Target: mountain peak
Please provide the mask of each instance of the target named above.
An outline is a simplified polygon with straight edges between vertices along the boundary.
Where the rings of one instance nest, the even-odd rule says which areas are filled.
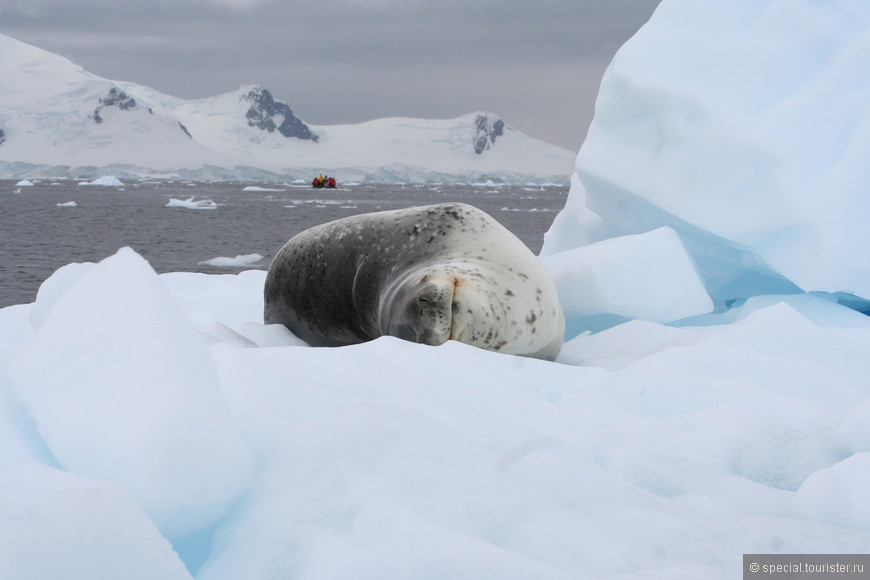
[[[475,122],[475,134],[473,142],[475,154],[479,155],[490,148],[495,142],[498,137],[504,135],[505,124],[503,120],[493,114],[484,112],[477,112]]]
[[[295,116],[291,108],[285,103],[274,99],[270,92],[263,87],[242,87],[243,94],[241,98],[251,104],[245,115],[248,125],[271,133],[277,131],[285,137],[317,142],[318,138],[302,120]]]

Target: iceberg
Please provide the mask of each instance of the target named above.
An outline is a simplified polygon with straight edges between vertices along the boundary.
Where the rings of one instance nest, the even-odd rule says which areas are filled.
[[[637,319],[569,341],[556,363],[507,356],[452,342],[435,348],[387,337],[345,348],[310,348],[281,327],[262,324],[264,270],[216,275],[177,272],[157,275],[130,249],[95,264],[69,264],[45,281],[34,303],[0,310],[0,536],[25,539],[0,543],[0,563],[10,562],[28,578],[66,566],[87,578],[137,565],[143,577],[219,579],[240,577],[420,577],[433,572],[452,578],[674,577],[730,578],[739,573],[741,553],[861,552],[870,543],[864,496],[856,492],[866,470],[870,416],[870,318],[820,295],[748,301],[732,319],[727,313],[699,315],[702,323],[676,326]],[[674,231],[654,231],[670,263],[681,255]],[[604,256],[645,251],[644,235],[621,247],[600,246]],[[103,558],[91,538],[99,532],[111,537],[117,558]],[[39,505],[40,520],[22,520],[32,505]],[[591,270],[610,277],[621,271],[618,265]]]
[[[644,27],[618,51],[602,80],[593,121],[578,156],[568,204],[549,232],[542,251],[548,254],[626,234],[639,234],[667,225],[679,233],[718,305],[757,294],[818,291],[870,300],[870,257],[856,249],[870,245],[870,230],[862,225],[870,207],[866,186],[870,177],[870,86],[867,82],[870,57],[870,5],[853,2],[759,2],[709,3],[665,0]]]
[[[78,184],[81,186],[90,186],[113,187],[123,187],[124,185],[120,180],[113,176],[103,176],[89,182],[82,182]]]

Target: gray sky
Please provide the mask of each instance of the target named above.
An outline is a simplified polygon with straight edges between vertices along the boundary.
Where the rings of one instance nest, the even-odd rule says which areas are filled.
[[[245,84],[258,84],[270,90],[277,99],[287,102],[299,117],[312,124],[355,123],[387,116],[450,118],[482,109],[498,114],[509,124],[531,136],[577,151],[591,121],[600,78],[615,52],[651,16],[658,0],[0,0],[0,32],[69,58],[90,72],[110,79],[135,82],[181,98],[200,98],[232,91]]]

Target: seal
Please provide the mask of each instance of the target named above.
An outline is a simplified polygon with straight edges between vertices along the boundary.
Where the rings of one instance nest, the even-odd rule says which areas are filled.
[[[296,235],[281,248],[270,265],[264,288],[264,321],[268,324],[282,324],[312,346],[340,346],[364,342],[385,335],[436,346],[451,339],[488,350],[551,360],[559,354],[564,338],[565,320],[554,285],[542,265],[525,244],[485,212],[464,203],[444,204],[356,215],[315,226]]]

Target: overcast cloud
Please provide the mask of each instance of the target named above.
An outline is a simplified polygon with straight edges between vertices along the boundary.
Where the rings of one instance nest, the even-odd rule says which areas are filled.
[[[110,79],[136,82],[177,97],[200,98],[232,91],[245,84],[259,84],[290,105],[298,116],[312,124],[354,123],[387,116],[450,118],[478,110],[492,111],[528,135],[577,151],[591,119],[599,82],[614,53],[649,17],[660,0],[74,0],[0,0],[0,32],[70,58],[90,72]]]

